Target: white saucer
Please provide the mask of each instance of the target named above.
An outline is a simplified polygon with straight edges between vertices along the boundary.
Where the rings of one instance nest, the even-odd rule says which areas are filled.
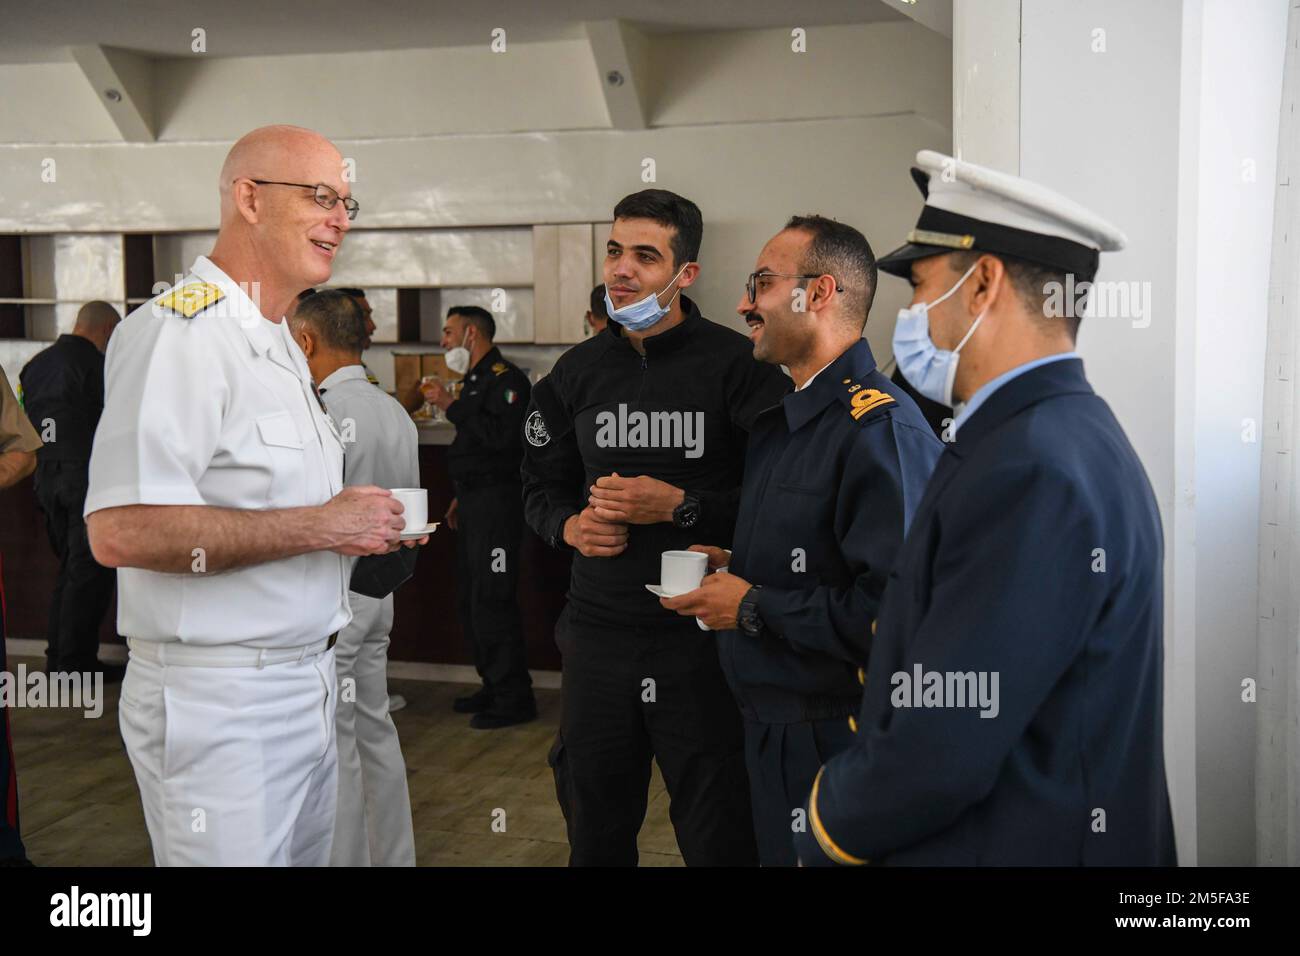
[[[660,585],[654,584],[646,584],[645,587],[654,595],[661,598],[680,596],[680,594],[670,594],[663,589]],[[697,617],[695,619],[700,629],[706,631],[712,630],[707,626]],[[680,592],[684,594],[690,592]]]
[[[646,589],[659,598],[669,598],[678,596],[690,592],[688,591],[673,593],[668,592],[658,584],[645,584]]]
[[[400,535],[400,540],[413,540],[434,533],[439,526],[441,522],[435,522],[426,525],[423,529],[418,529],[410,531],[404,532]]]

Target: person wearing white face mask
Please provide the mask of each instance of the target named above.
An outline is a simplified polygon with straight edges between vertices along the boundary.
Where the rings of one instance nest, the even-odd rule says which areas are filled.
[[[424,397],[442,409],[457,431],[448,453],[448,469],[456,494],[444,518],[457,537],[457,610],[464,636],[471,649],[483,687],[454,701],[454,710],[472,715],[470,725],[475,729],[495,729],[534,720],[536,712],[517,597],[518,563],[524,524],[520,470],[524,418],[532,388],[524,372],[504,358],[493,342],[496,326],[490,313],[478,306],[453,306],[448,312],[441,337],[448,368],[465,376],[459,398],[455,400],[440,383],[425,386]]]
[[[807,832],[795,836],[798,856],[805,865],[1175,865],[1176,859],[1162,750],[1162,532],[1156,501],[1141,463],[1109,407],[1092,391],[1074,346],[1080,319],[1057,309],[1053,290],[1092,282],[1102,252],[1123,248],[1125,236],[1100,216],[1034,183],[924,150],[913,173],[927,201],[908,243],[879,261],[879,269],[911,280],[915,302],[900,313],[893,343],[901,371],[922,394],[956,409],[948,443],[915,514],[883,599],[858,724],[872,729],[822,767],[807,798]]]
[[[758,859],[751,819],[742,721],[720,664],[715,636],[659,604],[662,555],[704,540],[728,548],[735,532],[749,432],[759,412],[780,401],[791,383],[777,366],[753,361],[753,346],[742,334],[707,319],[690,297],[699,274],[704,215],[694,202],[667,190],[647,189],[625,197],[615,206],[602,265],[608,328],[567,350],[535,387],[524,430],[523,484],[526,520],[541,539],[556,549],[573,549],[570,584],[555,633],[563,658],[562,721],[549,759],[568,833],[571,866],[635,866],[653,764],[661,768],[679,848],[687,865],[753,865]]]

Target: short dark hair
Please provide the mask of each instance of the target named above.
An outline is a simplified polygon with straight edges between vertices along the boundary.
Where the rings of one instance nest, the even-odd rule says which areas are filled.
[[[298,294],[298,301],[300,302],[312,295],[316,293],[316,289],[312,288],[304,290]]]
[[[603,283],[594,286],[590,294],[589,309],[592,315],[608,320],[609,316],[605,302],[606,287]]]
[[[1047,315],[1046,302],[1049,294],[1046,287],[1055,282],[1057,288],[1064,288],[1068,277],[1061,269],[1003,254],[971,250],[951,253],[949,257],[949,265],[959,273],[965,273],[982,255],[991,255],[1001,261],[1012,285],[1029,311],[1042,317],[1046,321],[1062,321],[1072,341],[1076,340],[1081,317],[1077,315],[1067,315],[1056,317]],[[1075,286],[1086,279],[1091,282],[1092,276],[1082,277],[1076,276]]]
[[[348,353],[360,353],[365,343],[365,328],[362,310],[354,298],[339,290],[327,290],[312,294],[300,302],[291,321],[294,326],[308,325],[327,348]]]
[[[845,316],[857,323],[859,330],[865,326],[874,297],[878,278],[878,270],[873,250],[864,235],[852,226],[816,214],[791,216],[783,229],[804,231],[812,236],[799,268],[802,273],[833,276],[841,288],[845,301]]]
[[[698,259],[703,228],[701,211],[695,203],[670,191],[659,189],[647,189],[624,197],[616,206],[613,213],[614,219],[647,219],[674,230],[670,241],[675,267]]]
[[[453,306],[448,309],[448,316],[455,315],[460,315],[470,324],[476,328],[489,342],[495,338],[496,325],[494,320],[489,312],[481,307],[473,305],[464,305],[462,306]]]
[[[339,288],[338,291],[356,298],[366,298],[366,293],[364,289],[353,287]]]

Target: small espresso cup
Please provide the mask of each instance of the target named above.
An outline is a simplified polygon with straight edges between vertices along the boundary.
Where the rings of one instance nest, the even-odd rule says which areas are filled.
[[[422,488],[395,488],[390,491],[392,496],[403,504],[403,516],[405,522],[403,532],[408,532],[423,529],[428,523],[427,490]]]
[[[683,594],[699,587],[707,569],[708,556],[701,552],[675,550],[662,552],[661,563],[660,587],[670,596]]]

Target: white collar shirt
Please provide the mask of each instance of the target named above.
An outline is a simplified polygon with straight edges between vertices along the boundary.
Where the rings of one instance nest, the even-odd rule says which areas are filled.
[[[178,290],[192,312],[161,306],[168,294],[134,310],[114,333],[107,352],[105,408],[94,440],[85,513],[127,505],[194,505],[257,511],[322,505],[342,489],[343,445],[313,388],[305,358],[283,322],[267,322],[248,293],[205,257],[200,256]],[[214,574],[202,571],[203,554],[196,543],[192,573],[163,573],[133,568],[118,569],[118,631],[131,638],[205,645],[242,644],[257,647],[294,647],[318,641],[348,624],[347,559],[333,552],[315,552]]]

